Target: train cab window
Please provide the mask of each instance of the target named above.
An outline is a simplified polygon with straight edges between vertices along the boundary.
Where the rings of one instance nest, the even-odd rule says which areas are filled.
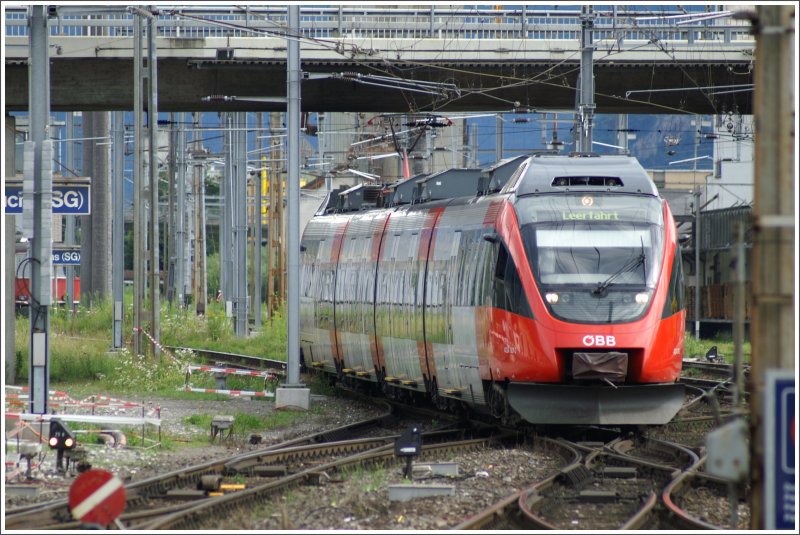
[[[521,282],[517,268],[505,245],[500,243],[494,274],[492,303],[494,307],[508,311],[512,313],[533,319],[532,313]]]
[[[667,294],[667,298],[662,313],[662,318],[666,318],[684,309],[684,280],[682,262],[679,249],[674,256]]]

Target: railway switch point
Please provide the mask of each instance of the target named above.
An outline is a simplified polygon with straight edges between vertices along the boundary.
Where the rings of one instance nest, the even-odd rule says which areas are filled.
[[[220,443],[223,440],[230,438],[233,432],[234,417],[225,415],[217,415],[212,418],[211,427],[211,443],[219,435]]]

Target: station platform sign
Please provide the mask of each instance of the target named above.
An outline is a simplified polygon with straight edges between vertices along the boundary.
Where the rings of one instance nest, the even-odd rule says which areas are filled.
[[[52,213],[64,215],[89,215],[91,211],[91,192],[90,185],[87,179],[82,180],[78,179],[62,180],[53,179],[52,196]],[[23,184],[18,181],[6,181],[3,207],[5,214],[23,214]]]
[[[80,265],[81,259],[81,253],[79,248],[58,248],[54,247],[52,251],[52,261],[53,265],[68,266],[76,266]]]

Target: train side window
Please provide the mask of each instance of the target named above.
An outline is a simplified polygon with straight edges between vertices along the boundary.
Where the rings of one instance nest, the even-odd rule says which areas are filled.
[[[478,276],[479,286],[476,292],[476,306],[488,306],[491,304],[493,289],[492,290],[493,278],[493,265],[494,258],[493,249],[493,245],[479,237],[479,249],[480,251],[478,264],[480,272]]]
[[[494,279],[492,304],[496,307],[524,317],[533,318],[531,310],[523,289],[517,268],[505,245],[501,243],[499,247]]]

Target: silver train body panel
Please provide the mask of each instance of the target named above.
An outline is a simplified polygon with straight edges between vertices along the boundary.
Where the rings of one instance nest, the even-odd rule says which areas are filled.
[[[392,386],[423,392],[435,384],[439,395],[457,398],[468,403],[484,404],[476,334],[476,309],[490,304],[490,290],[485,273],[475,273],[491,253],[492,245],[481,238],[494,218],[488,211],[495,211],[501,202],[480,199],[420,207],[403,206],[395,209],[315,217],[308,223],[303,237],[301,299],[301,346],[306,364],[336,373],[338,360],[343,373],[374,382],[382,375]]]

